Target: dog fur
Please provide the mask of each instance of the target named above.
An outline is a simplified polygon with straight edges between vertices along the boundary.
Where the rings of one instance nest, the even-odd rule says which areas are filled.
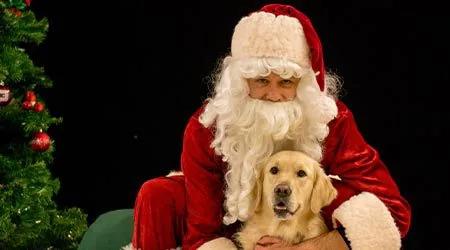
[[[234,235],[234,239],[243,250],[253,250],[260,239],[264,236],[271,236],[280,237],[284,244],[290,245],[297,244],[304,240],[316,237],[328,231],[327,227],[320,213],[323,207],[330,204],[337,197],[337,191],[333,186],[330,179],[324,172],[320,164],[302,152],[294,151],[282,151],[273,155],[257,169],[258,175],[252,194],[254,201],[250,208],[254,213],[243,225],[241,229]]]

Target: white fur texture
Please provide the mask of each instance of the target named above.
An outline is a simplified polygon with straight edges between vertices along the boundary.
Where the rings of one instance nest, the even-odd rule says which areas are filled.
[[[242,18],[236,26],[232,37],[231,48],[231,53],[233,57],[238,58],[261,57],[265,57],[282,58],[290,60],[306,68],[310,67],[309,49],[302,26],[298,19],[282,15],[276,16],[274,14],[265,12],[257,12]]]
[[[381,200],[371,193],[365,192],[353,197],[339,206],[333,213],[333,223],[336,228],[336,221],[338,221],[345,227],[346,235],[350,242],[353,250],[377,250],[381,249],[386,250],[397,250],[401,248],[401,238],[400,233],[388,209]]]
[[[224,237],[221,237],[207,242],[202,245],[197,249],[199,250],[237,250],[237,248],[233,242],[231,240]]]
[[[166,177],[175,176],[183,176],[184,174],[180,171],[173,170],[171,171],[170,172],[170,173],[166,175]]]
[[[132,243],[129,243],[129,244],[121,248],[120,250],[141,250],[139,249],[138,249],[134,247],[133,247]]]

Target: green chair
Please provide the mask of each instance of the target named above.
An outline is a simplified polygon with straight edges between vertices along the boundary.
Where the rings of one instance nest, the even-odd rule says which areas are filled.
[[[133,209],[120,209],[107,212],[99,216],[89,227],[85,233],[77,250],[119,250],[123,247],[131,243],[133,230]]]

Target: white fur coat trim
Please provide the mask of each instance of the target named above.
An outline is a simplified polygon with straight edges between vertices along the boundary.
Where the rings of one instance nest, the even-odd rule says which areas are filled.
[[[221,237],[207,242],[202,245],[197,249],[199,250],[237,250],[237,248],[233,242],[231,240],[224,237]]]
[[[127,245],[122,247],[120,250],[141,250],[139,249],[138,249],[134,247],[133,247],[132,243],[130,243]]]
[[[175,176],[183,176],[184,174],[180,171],[173,170],[171,171],[170,172],[170,173],[166,175],[166,177]]]
[[[351,198],[339,206],[333,213],[333,223],[335,228],[338,220],[345,228],[346,235],[349,240],[353,250],[377,250],[381,249],[386,250],[397,250],[401,248],[401,236],[393,218],[385,204],[373,194],[366,192],[364,192]]]

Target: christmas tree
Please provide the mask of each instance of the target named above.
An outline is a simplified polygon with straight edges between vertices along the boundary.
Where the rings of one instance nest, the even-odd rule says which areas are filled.
[[[52,117],[40,93],[45,89],[52,87],[52,81],[47,77],[43,68],[35,65],[26,50],[27,45],[31,44],[37,47],[45,40],[48,29],[48,21],[45,17],[38,21],[33,11],[29,8],[31,0],[0,0],[0,249],[10,250],[21,249],[57,249],[68,250],[77,248],[82,236],[87,229],[87,216],[78,208],[61,208],[53,199],[58,192],[60,181],[53,177],[49,167],[53,162],[53,153],[55,149],[55,142],[47,133],[51,126],[62,122],[62,118]]]

